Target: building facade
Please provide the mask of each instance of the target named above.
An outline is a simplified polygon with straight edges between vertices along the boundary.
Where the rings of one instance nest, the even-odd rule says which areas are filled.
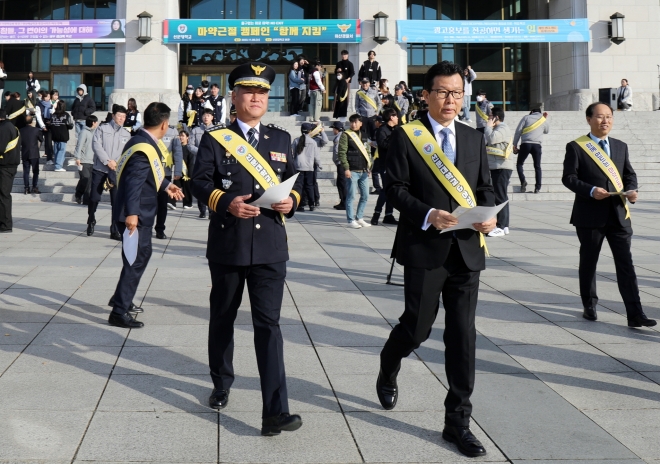
[[[659,66],[653,52],[660,43],[660,6],[657,0],[638,0],[617,5],[600,0],[26,0],[21,1],[0,1],[0,21],[108,19],[126,19],[126,43],[0,43],[0,57],[8,74],[5,89],[24,92],[28,70],[34,71],[43,88],[57,88],[65,99],[72,100],[79,83],[86,84],[99,109],[106,110],[112,102],[125,103],[130,96],[137,98],[140,106],[157,99],[175,105],[186,84],[198,85],[204,79],[217,82],[227,94],[227,75],[236,64],[249,60],[260,60],[273,65],[278,73],[272,92],[271,110],[284,110],[288,92],[287,74],[292,62],[301,54],[311,59],[318,58],[326,65],[328,86],[332,88],[334,65],[342,49],[347,49],[357,70],[373,49],[391,86],[403,79],[414,89],[421,89],[423,75],[430,66],[443,59],[471,66],[479,74],[473,90],[484,89],[493,103],[510,110],[524,110],[542,105],[549,110],[580,110],[597,99],[599,88],[618,87],[622,78],[628,79],[634,92],[634,110],[658,109]],[[358,43],[316,43],[313,39],[302,43],[246,43],[188,44],[163,43],[163,20],[178,18],[205,19],[297,20],[360,19],[362,40]],[[572,43],[401,43],[397,41],[397,20],[438,20],[471,21],[554,19],[589,18],[590,42]],[[624,14],[624,41],[617,46],[608,37],[609,17],[616,12]],[[138,15],[144,11],[151,13],[151,42],[138,42]],[[378,12],[387,14],[386,40],[374,41],[375,16]],[[325,103],[327,108],[332,107],[332,95],[329,91]]]

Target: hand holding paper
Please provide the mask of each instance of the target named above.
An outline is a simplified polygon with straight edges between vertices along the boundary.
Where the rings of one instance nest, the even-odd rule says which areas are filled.
[[[122,246],[124,254],[128,263],[128,264],[132,266],[136,259],[138,249],[139,233],[136,228],[131,234],[128,228],[125,230],[123,235]]]
[[[264,193],[256,200],[250,203],[251,206],[274,210],[281,212],[272,207],[276,204],[281,204],[282,201],[288,198],[299,174],[295,174],[295,175],[278,185],[273,186],[264,191]]]
[[[468,229],[477,230],[473,225],[487,222],[493,219],[497,214],[508,202],[508,201],[492,207],[480,206],[472,208],[457,207],[452,213],[458,220],[458,224],[456,225],[442,230],[441,233],[463,229]]]

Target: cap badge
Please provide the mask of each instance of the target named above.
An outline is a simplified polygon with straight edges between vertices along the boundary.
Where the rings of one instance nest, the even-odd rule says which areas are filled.
[[[256,76],[260,76],[260,75],[266,68],[266,66],[259,66],[251,65],[252,70],[254,71]]]

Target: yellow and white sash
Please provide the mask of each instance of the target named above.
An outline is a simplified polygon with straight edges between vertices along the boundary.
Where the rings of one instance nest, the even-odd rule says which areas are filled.
[[[522,134],[527,134],[537,129],[543,125],[546,121],[546,118],[542,116],[541,118],[531,125],[526,127],[522,130]]]
[[[468,183],[461,173],[446,156],[438,144],[436,139],[420,120],[416,120],[401,127],[409,138],[423,160],[442,185],[450,194],[459,205],[466,208],[472,208],[477,206],[475,197]],[[487,256],[489,256],[485,241],[483,234],[479,233],[481,247],[483,247]]]
[[[119,185],[120,178],[124,168],[133,154],[137,152],[142,152],[147,156],[154,178],[157,190],[159,190],[162,183],[165,178],[165,175],[162,163],[159,155],[156,149],[148,143],[143,142],[134,145],[124,152],[121,156],[117,164],[117,185]],[[159,141],[159,146],[163,143]]]
[[[406,115],[402,113],[402,110],[398,103],[394,99],[394,104],[398,112],[401,113],[401,122],[402,124],[406,124]]]
[[[255,148],[250,145],[247,141],[231,130],[226,128],[215,130],[209,133],[214,139],[224,147],[227,152],[234,156],[239,163],[250,173],[264,190],[276,185],[279,185],[280,181],[270,165]],[[294,190],[290,191],[296,198],[299,205],[300,201],[300,195]],[[281,213],[282,221],[284,221],[284,215]],[[223,193],[219,194],[218,199]]]
[[[489,146],[486,147],[487,153],[488,154],[490,155],[503,157],[507,160],[512,153],[513,151],[513,139],[512,137],[508,144],[506,150],[502,150],[498,148]]]
[[[358,97],[362,99],[375,109],[375,111],[378,112],[378,106],[373,99],[370,98],[367,94],[367,93],[362,90],[358,90],[356,94]]]
[[[363,142],[361,140],[353,130],[348,130],[344,132],[347,136],[351,138],[357,147],[363,155],[367,161],[367,164],[370,169],[371,166],[371,157],[368,153]]]
[[[166,167],[171,169],[174,165],[173,154],[166,145],[161,141],[163,140],[158,140],[158,146],[163,156],[163,162],[165,166]]]
[[[320,134],[323,129],[323,125],[319,124],[307,135],[311,138],[315,137],[316,135]]]
[[[348,87],[343,97],[339,97],[339,101],[342,102],[343,102],[347,99],[349,92]]]
[[[618,193],[624,191],[624,185],[617,168],[608,155],[602,150],[600,146],[596,143],[588,136],[583,136],[575,140],[575,141],[603,172],[608,178]],[[630,218],[630,210],[625,197],[624,196],[620,196],[626,210],[626,214],[625,219]]]
[[[195,117],[197,113],[195,110],[188,110],[186,114],[188,118],[188,124],[187,122],[188,127],[192,127],[193,123],[194,123]]]
[[[10,120],[11,120],[19,116],[26,111],[26,107],[24,105],[22,108],[13,113],[9,115],[7,119]]]
[[[20,135],[17,135],[17,137],[9,142],[7,145],[5,150],[4,153],[7,153],[17,147],[19,141]]]
[[[476,112],[479,118],[480,117],[482,120],[487,121],[488,121],[488,115],[485,113],[483,111],[480,107],[479,103],[478,101],[475,105]]]

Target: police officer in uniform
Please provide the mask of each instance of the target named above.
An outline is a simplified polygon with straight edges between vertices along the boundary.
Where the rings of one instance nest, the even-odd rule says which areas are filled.
[[[19,131],[7,118],[7,114],[5,110],[0,110],[0,233],[11,233],[13,228],[12,215],[12,202],[11,191],[15,175],[17,171],[17,167],[20,163],[21,144]]]
[[[288,254],[285,217],[292,217],[300,200],[301,180],[297,180],[289,196],[269,209],[250,206],[249,201],[258,198],[269,185],[268,180],[274,176],[282,182],[295,174],[291,150],[291,137],[285,130],[272,125],[263,125],[260,121],[268,109],[268,93],[276,75],[273,67],[252,61],[235,68],[228,77],[237,114],[237,120],[226,128],[218,126],[203,134],[197,155],[192,178],[193,195],[207,203],[211,212],[207,253],[212,281],[210,300],[209,355],[210,373],[215,386],[208,402],[212,408],[221,409],[226,406],[234,379],[233,358],[233,326],[246,284],[249,292],[254,332],[255,349],[261,382],[263,405],[261,434],[267,436],[297,430],[302,424],[301,416],[289,414],[288,399],[283,354],[283,342],[279,322]]]
[[[159,163],[163,156],[158,143],[168,130],[168,123],[170,115],[170,109],[166,104],[153,102],[144,111],[144,125],[128,142],[118,164],[118,182],[115,207],[113,211],[113,219],[122,235],[127,228],[131,234],[138,231],[138,249],[135,261],[129,265],[122,248],[123,267],[114,295],[111,300],[112,311],[109,317],[109,325],[126,328],[143,328],[143,323],[134,319],[130,312],[142,312],[140,308],[135,308],[132,302],[141,278],[148,264],[152,251],[151,234],[158,206],[158,197],[164,190],[170,197],[180,200],[184,197],[180,188],[171,183],[165,178],[163,166],[153,165],[154,160]],[[155,181],[160,174],[159,185]]]

